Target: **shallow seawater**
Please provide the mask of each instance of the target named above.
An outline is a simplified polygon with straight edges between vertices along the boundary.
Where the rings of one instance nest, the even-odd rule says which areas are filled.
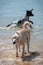
[[[0,28],[0,42],[6,42],[11,43],[12,41],[11,39],[12,35],[20,28],[12,29],[3,29],[3,26],[1,30]],[[31,35],[31,39],[34,40],[35,38],[36,42],[38,40],[43,40],[43,26],[38,25],[40,24],[35,25],[36,24],[32,25],[36,27],[32,29]]]

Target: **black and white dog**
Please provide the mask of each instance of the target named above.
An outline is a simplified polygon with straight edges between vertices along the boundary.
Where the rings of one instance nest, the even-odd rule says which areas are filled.
[[[17,27],[21,27],[25,21],[31,22],[33,25],[33,22],[29,20],[30,15],[31,16],[34,16],[32,12],[34,10],[32,9],[30,10],[26,10],[26,14],[25,17],[15,23],[15,22],[7,25],[6,27],[12,26],[10,27],[12,27],[16,24]]]

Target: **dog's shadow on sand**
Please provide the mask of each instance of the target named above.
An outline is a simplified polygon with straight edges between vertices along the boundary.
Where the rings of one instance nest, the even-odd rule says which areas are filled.
[[[40,53],[36,51],[34,52],[30,52],[30,55],[25,56],[21,59],[24,59],[21,61],[30,61],[36,57],[40,55]]]

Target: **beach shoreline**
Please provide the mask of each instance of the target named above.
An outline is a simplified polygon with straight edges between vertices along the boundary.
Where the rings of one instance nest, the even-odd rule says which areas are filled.
[[[19,54],[20,56],[18,57],[16,57],[15,51],[16,53],[15,49],[15,45],[14,47],[13,44],[6,43],[2,42],[4,43],[0,43],[0,65],[3,65],[1,64],[6,65],[25,65],[23,64],[28,65],[43,65],[43,40],[38,40],[40,41],[37,41],[33,43],[32,42],[31,40],[30,45],[30,53],[32,54],[28,55],[30,54],[26,54],[22,59],[21,57],[21,54]]]

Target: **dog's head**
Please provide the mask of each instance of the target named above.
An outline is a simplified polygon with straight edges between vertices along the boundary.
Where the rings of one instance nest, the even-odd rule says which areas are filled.
[[[26,11],[26,16],[34,16],[32,12],[33,10],[32,8],[29,12],[29,10]]]
[[[13,44],[16,44],[17,40],[18,40],[19,36],[16,32],[12,37]]]
[[[22,35],[18,33],[18,30],[12,37],[13,44],[16,44],[20,39],[21,41],[21,37]]]

